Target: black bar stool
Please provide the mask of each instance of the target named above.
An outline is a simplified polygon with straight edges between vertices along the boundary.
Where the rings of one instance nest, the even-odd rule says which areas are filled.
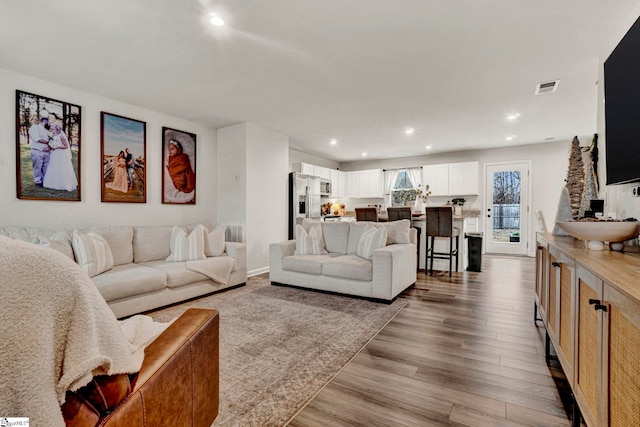
[[[387,207],[388,220],[389,222],[394,221],[401,220],[405,219],[412,220],[412,212],[411,207]],[[415,227],[417,234],[417,264],[416,271],[419,272],[420,246],[421,228]],[[413,227],[413,224],[410,225]]]
[[[460,229],[453,227],[453,209],[447,205],[443,207],[426,207],[426,243],[427,247],[425,257],[425,273],[430,259],[430,274],[433,274],[433,259],[449,259],[449,275],[451,278],[453,260],[455,257],[455,271],[458,272],[458,254]],[[436,252],[434,247],[435,237],[449,237],[449,252]],[[455,236],[455,250],[453,246],[453,240]]]
[[[377,213],[377,208],[373,207],[368,207],[364,208],[355,208],[356,216],[356,221],[370,221],[377,222],[378,218]]]

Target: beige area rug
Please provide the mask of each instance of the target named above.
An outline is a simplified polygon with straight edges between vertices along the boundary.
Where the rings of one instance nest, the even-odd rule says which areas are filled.
[[[212,308],[220,312],[220,410],[214,426],[283,426],[337,374],[342,367],[362,349],[364,345],[384,327],[406,303],[406,300],[397,300],[390,305],[354,298],[273,285],[265,277],[251,277],[245,286],[149,313],[156,321],[167,321],[179,315],[189,307]]]

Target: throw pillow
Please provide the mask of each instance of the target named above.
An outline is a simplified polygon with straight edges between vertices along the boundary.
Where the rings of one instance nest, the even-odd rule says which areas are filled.
[[[294,254],[297,255],[314,255],[325,254],[327,253],[324,247],[324,242],[322,234],[322,229],[319,224],[311,226],[308,233],[301,224],[296,225],[296,248]]]
[[[112,268],[114,264],[113,256],[109,245],[104,237],[97,233],[95,229],[85,232],[77,229],[72,232],[72,245],[77,263],[88,273],[89,277],[93,277]]]
[[[226,225],[221,225],[210,231],[205,234],[205,255],[208,257],[214,257],[223,255],[225,251],[225,243]]]
[[[31,243],[44,247],[50,248],[56,250],[61,253],[65,255],[74,261],[74,257],[72,251],[69,250],[69,245],[56,240],[55,238],[51,238],[44,236],[36,236]]]
[[[387,238],[387,232],[385,227],[376,228],[372,224],[363,233],[358,244],[356,254],[362,258],[371,259],[374,251],[375,250],[386,246]]]
[[[410,243],[410,232],[411,222],[407,219],[402,220],[384,223],[380,223],[387,231],[387,245],[394,244],[406,244]]]
[[[187,231],[184,227],[176,226],[173,227],[170,241],[170,254],[166,259],[166,261],[180,262],[206,259],[204,243],[204,238],[205,230],[202,225],[198,225],[191,233],[187,233]]]

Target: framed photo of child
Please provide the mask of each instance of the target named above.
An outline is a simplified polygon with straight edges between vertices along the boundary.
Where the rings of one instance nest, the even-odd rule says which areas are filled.
[[[76,201],[81,201],[80,180],[81,164],[80,160],[81,136],[81,106],[43,96],[16,90],[16,186],[18,199]]]
[[[163,154],[162,195],[162,204],[196,204],[196,135],[191,133],[174,129],[162,127]]]
[[[145,122],[108,113],[101,111],[101,157],[102,173],[101,198],[102,202],[146,203],[146,126]]]

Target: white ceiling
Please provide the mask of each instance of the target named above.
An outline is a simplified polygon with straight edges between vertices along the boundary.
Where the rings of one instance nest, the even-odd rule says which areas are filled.
[[[634,8],[638,0],[456,0],[221,0],[118,0],[6,1],[0,2],[0,67],[217,128],[246,121],[289,135],[294,148],[337,161],[360,160],[364,150],[370,159],[426,155],[425,145],[430,144],[436,152],[544,142],[546,138],[566,139],[596,131],[597,86],[599,55]],[[534,96],[535,84],[560,79],[556,93]],[[211,11],[220,14],[228,24],[220,29],[207,22]],[[512,123],[505,118],[514,111],[522,115]],[[415,135],[404,135],[407,126],[415,127]],[[507,135],[518,135],[514,141],[505,141]],[[339,141],[334,147],[328,143],[333,137]]]

